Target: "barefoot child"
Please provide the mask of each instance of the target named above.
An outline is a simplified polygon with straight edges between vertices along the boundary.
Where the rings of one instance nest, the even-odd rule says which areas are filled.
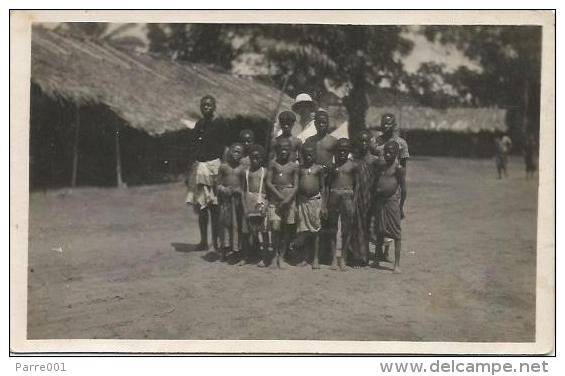
[[[228,252],[239,252],[239,242],[241,233],[242,215],[242,202],[243,170],[240,164],[240,161],[243,154],[243,145],[239,143],[235,143],[230,147],[227,161],[223,162],[219,168],[218,179],[218,202],[220,209],[220,230],[221,252],[221,261],[225,261]]]
[[[329,181],[327,205],[327,222],[332,235],[330,242],[330,246],[332,258],[331,270],[336,270],[338,263],[341,270],[345,270],[347,253],[351,242],[351,233],[355,210],[353,203],[354,191],[358,169],[358,164],[348,158],[351,148],[350,142],[347,138],[342,138],[337,141],[335,149],[335,163],[332,170],[329,173]],[[341,229],[341,245],[337,248],[336,241],[339,226]]]
[[[276,159],[270,161],[267,173],[267,187],[269,191],[269,199],[268,214],[269,228],[272,232],[274,242],[275,252],[272,262],[272,266],[280,268],[285,265],[284,256],[289,245],[291,233],[293,233],[295,221],[295,198],[298,182],[298,172],[299,168],[297,164],[289,160],[291,145],[289,141],[282,139],[276,145]]]
[[[249,261],[249,251],[258,246],[261,258],[261,262],[264,263],[264,257],[266,233],[266,212],[267,208],[266,191],[266,168],[263,167],[265,152],[264,148],[259,145],[251,145],[249,148],[250,167],[245,170],[244,191],[244,212],[246,223],[244,227],[248,234],[248,238],[247,247],[244,247],[244,253],[239,265],[242,265]]]
[[[315,156],[315,145],[308,142],[302,145],[301,152],[302,162],[299,173],[299,181],[297,195],[298,226],[297,231],[301,237],[301,242],[303,250],[310,248],[303,246],[308,239],[311,244],[313,249],[312,268],[319,269],[319,239],[318,234],[321,227],[321,222],[320,218],[323,204],[322,194],[325,190],[324,183],[324,173],[323,169],[320,165],[314,164]],[[300,266],[305,266],[309,257],[303,252],[303,260]]]
[[[299,156],[299,152],[302,146],[302,142],[298,137],[293,136],[291,132],[296,122],[296,115],[291,111],[284,111],[279,114],[278,119],[281,129],[282,133],[275,139],[275,143],[281,140],[285,139],[289,141],[291,145],[289,160],[294,162],[298,160]]]
[[[400,273],[399,263],[401,248],[401,221],[404,217],[404,213],[403,209],[407,194],[405,169],[399,163],[397,159],[399,151],[399,144],[394,141],[388,141],[384,146],[384,164],[380,165],[375,186],[375,206],[374,213],[376,220],[376,224],[377,246],[375,258],[375,265],[378,267],[382,251],[383,242],[385,237],[393,239],[395,244],[394,273]]]
[[[374,185],[375,171],[375,165],[378,161],[378,158],[370,152],[370,148],[372,137],[371,131],[363,130],[354,137],[353,161],[357,163],[358,167],[354,192],[354,200],[355,216],[351,236],[351,250],[353,258],[350,263],[357,267],[368,265],[370,233],[370,226],[371,220],[370,211],[373,194],[372,190]]]

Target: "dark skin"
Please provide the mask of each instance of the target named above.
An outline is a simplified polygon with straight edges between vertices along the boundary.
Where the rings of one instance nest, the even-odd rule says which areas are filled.
[[[237,144],[230,149],[230,157],[227,163],[223,162],[219,169],[218,178],[218,193],[232,196],[238,200],[242,200],[242,192],[244,181],[244,171],[240,163],[241,158],[243,154],[243,148]],[[233,241],[234,234],[233,233],[234,229],[230,228],[230,237]],[[225,260],[225,250],[222,249],[222,260]],[[237,245],[232,244],[232,248]]]
[[[325,192],[324,173],[323,167],[314,163],[315,149],[307,147],[302,149],[302,157],[303,161],[299,171],[299,176],[298,193],[302,196],[310,198],[322,192]],[[318,232],[305,232],[300,234],[303,237],[301,243],[308,241],[313,244],[314,253],[312,261],[312,269],[319,269],[319,236]],[[306,256],[299,266],[305,266],[307,263]],[[322,208],[322,212],[326,209]]]
[[[291,131],[294,125],[294,123],[290,124],[281,124],[281,128],[282,134],[275,138],[275,142],[279,142],[283,140],[290,142],[291,148],[289,157],[290,161],[294,161],[298,160],[299,156],[299,151],[302,145],[302,141],[296,137],[292,136]]]
[[[261,186],[261,193],[266,193],[266,184],[264,180],[262,185],[261,182],[261,175],[260,170],[263,156],[259,151],[255,150],[249,154],[250,165],[248,177],[249,187],[247,187],[247,182],[244,174],[243,181],[244,192],[259,192]],[[263,258],[264,246],[264,240],[268,234],[260,232],[256,234],[250,232],[247,245],[251,246],[256,243],[258,244],[261,255]],[[247,261],[248,255],[246,251],[244,256],[238,265],[244,265]],[[244,216],[247,217],[247,209],[246,205],[243,205],[244,211]],[[266,180],[266,173],[263,179]]]
[[[315,143],[317,147],[316,154],[316,163],[325,166],[330,166],[333,162],[333,155],[332,151],[337,143],[337,139],[328,133],[329,127],[329,119],[326,113],[317,114],[315,118],[315,125],[317,134],[308,138],[307,141]]]
[[[295,198],[299,181],[298,166],[293,162],[289,161],[290,151],[290,143],[285,142],[278,144],[276,160],[270,161],[267,173],[267,187],[271,197],[270,201],[276,205],[278,211],[282,212],[288,209]],[[273,235],[276,245],[276,253],[272,266],[280,268],[284,265],[284,255],[289,244],[292,231],[291,225],[281,224],[281,231],[273,231]],[[289,191],[283,194],[276,186],[292,187]]]
[[[330,190],[335,189],[353,189],[356,184],[356,177],[358,170],[358,164],[355,162],[348,159],[350,151],[348,148],[339,148],[335,154],[335,165],[331,177],[331,186]],[[333,236],[330,243],[332,258],[332,263],[329,269],[336,270],[339,265],[340,270],[344,271],[346,263],[346,252],[342,252],[341,256],[338,256],[336,251],[336,240]],[[343,251],[347,250],[351,241],[350,237],[351,229],[342,227],[342,245]]]
[[[207,241],[208,235],[208,225],[210,216],[211,216],[212,236],[214,250],[218,250],[218,246],[219,218],[219,210],[217,205],[211,205],[204,208],[196,208],[199,219],[199,226],[201,241],[198,247],[199,249],[204,250],[208,249],[208,245]],[[207,120],[213,119],[216,106],[215,101],[211,98],[206,98],[201,101],[200,109],[203,118]]]
[[[388,145],[385,145],[384,152],[384,164],[382,167],[376,187],[376,193],[377,197],[383,197],[387,198],[395,194],[399,186],[401,190],[400,210],[401,212],[401,220],[405,217],[403,208],[407,196],[406,179],[406,172],[404,168],[396,164],[396,160],[398,151]],[[400,269],[399,265],[401,249],[401,239],[397,239],[394,241],[395,245],[395,256],[393,273],[400,273]],[[377,250],[382,250],[384,239],[383,234],[377,234]],[[378,267],[379,260],[376,254],[376,266]]]

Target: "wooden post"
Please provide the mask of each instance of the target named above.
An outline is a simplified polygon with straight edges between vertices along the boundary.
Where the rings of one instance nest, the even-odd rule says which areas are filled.
[[[79,141],[80,119],[80,108],[78,104],[74,105],[75,109],[75,129],[73,149],[72,173],[71,180],[71,187],[74,188],[76,187],[77,176],[78,164],[78,147]]]
[[[120,141],[119,132],[119,126],[117,123],[115,131],[115,140],[116,162],[116,170],[117,186],[118,188],[122,188],[124,186],[122,178],[121,163]]]

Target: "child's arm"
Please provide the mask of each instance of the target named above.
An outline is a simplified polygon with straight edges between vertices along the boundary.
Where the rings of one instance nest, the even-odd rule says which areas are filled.
[[[327,203],[329,195],[329,193],[326,189],[326,187],[324,175],[324,169],[321,167],[319,167],[318,177],[319,179],[320,189],[322,197],[322,205],[320,213],[321,218],[325,220],[326,218],[327,220]]]
[[[266,185],[269,190],[274,194],[275,194],[280,201],[284,200],[284,196],[281,195],[281,194],[275,187],[272,183],[272,176],[273,176],[272,172],[274,168],[274,161],[270,161],[267,173],[266,181]]]
[[[245,169],[241,169],[239,176],[240,180],[240,185],[242,193],[240,197],[243,214],[246,218],[247,216],[247,207],[245,201],[245,194],[242,192],[246,192],[247,191],[246,172],[249,171]]]
[[[304,164],[303,163],[303,162],[301,154],[302,144],[302,140],[298,138],[297,139],[297,147],[296,151],[297,155],[297,159],[300,165]]]
[[[407,196],[406,175],[406,169],[402,167],[398,167],[397,170],[397,179],[398,179],[401,191],[400,207],[401,211],[401,219],[405,218],[404,211],[404,204]]]

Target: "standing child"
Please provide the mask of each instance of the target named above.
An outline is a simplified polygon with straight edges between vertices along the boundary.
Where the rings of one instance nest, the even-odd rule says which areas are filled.
[[[239,252],[240,246],[239,242],[241,233],[242,215],[242,202],[243,170],[240,164],[240,161],[243,154],[243,145],[239,143],[235,143],[230,147],[227,160],[220,165],[218,176],[218,202],[220,209],[220,230],[221,252],[221,261],[225,261],[228,252]]]
[[[300,167],[297,197],[298,225],[297,231],[302,238],[301,242],[303,250],[308,248],[304,246],[306,239],[312,244],[313,251],[312,264],[312,269],[319,269],[319,231],[321,227],[321,222],[320,218],[323,206],[323,192],[325,192],[324,179],[324,173],[323,169],[320,165],[314,164],[315,156],[315,145],[307,142],[301,148],[302,163]],[[305,266],[309,257],[303,253],[303,260],[300,266]]]
[[[284,111],[279,114],[278,119],[282,133],[275,139],[275,143],[276,143],[284,139],[289,141],[291,146],[289,160],[294,162],[298,160],[299,156],[299,152],[302,145],[302,141],[298,138],[292,135],[292,130],[296,122],[296,115],[291,111]]]
[[[370,152],[370,148],[372,137],[371,131],[363,130],[354,137],[354,143],[353,160],[358,164],[358,170],[354,192],[354,201],[355,215],[351,239],[351,248],[353,259],[351,262],[354,266],[359,267],[368,265],[370,233],[370,226],[371,220],[370,211],[373,194],[372,190],[374,185],[375,171],[374,164],[378,162],[378,158]]]
[[[267,204],[266,195],[266,170],[263,166],[265,155],[265,151],[263,147],[259,145],[251,145],[249,148],[250,167],[245,170],[244,193],[244,212],[246,220],[246,225],[243,229],[247,230],[248,236],[247,247],[244,247],[244,253],[239,265],[242,265],[249,261],[249,250],[258,246],[262,264],[265,257],[265,239],[267,238],[266,217]]]
[[[330,242],[330,246],[332,259],[331,270],[337,269],[338,263],[341,270],[345,270],[347,254],[351,241],[351,233],[355,210],[353,202],[358,167],[357,163],[348,158],[351,148],[350,142],[347,138],[342,138],[337,141],[335,149],[335,163],[331,171],[330,169],[327,205],[327,215],[328,227],[331,231],[332,235]],[[341,228],[341,245],[337,246],[336,244],[338,228]]]
[[[272,232],[274,242],[275,252],[271,266],[280,268],[285,265],[284,256],[289,244],[291,235],[294,231],[295,217],[295,198],[298,182],[298,172],[299,168],[297,164],[289,160],[291,145],[289,141],[282,139],[276,145],[276,159],[270,161],[267,174],[267,185],[270,194],[269,199],[268,214],[269,228]],[[269,247],[269,251],[272,252],[272,247]]]
[[[249,151],[249,147],[255,143],[255,137],[253,131],[249,129],[243,129],[239,135],[239,142],[244,146],[243,155],[240,163],[244,169],[248,168],[250,166]]]
[[[324,110],[321,109],[317,111],[316,110],[314,122],[316,129],[316,134],[308,138],[305,142],[313,142],[316,146],[316,163],[327,168],[331,166],[333,162],[333,150],[337,140],[335,137],[328,133],[329,127],[329,118],[328,113]]]
[[[404,211],[403,209],[407,194],[405,169],[399,163],[397,159],[399,151],[399,144],[395,141],[388,141],[384,146],[384,163],[380,165],[375,187],[375,207],[374,211],[375,217],[377,241],[377,245],[375,257],[375,266],[378,267],[379,261],[382,257],[382,248],[385,237],[393,239],[395,244],[394,273],[400,273],[399,263],[401,248],[401,221],[404,217]]]

